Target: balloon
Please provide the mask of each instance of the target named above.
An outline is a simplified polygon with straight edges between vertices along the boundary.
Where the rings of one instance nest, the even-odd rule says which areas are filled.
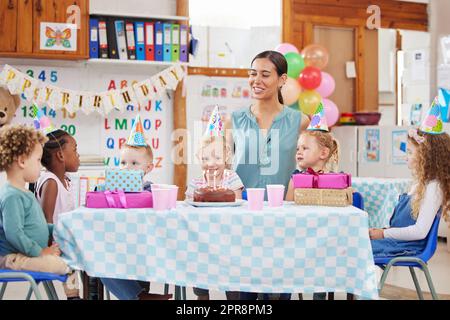
[[[285,54],[289,52],[299,53],[299,50],[293,45],[289,43],[280,43],[274,50],[278,52],[279,52],[284,55]]]
[[[315,91],[305,91],[300,94],[299,98],[299,102],[300,108],[303,113],[307,115],[311,115],[315,114],[318,107],[321,101],[321,96]]]
[[[288,76],[292,78],[297,79],[305,67],[305,63],[301,55],[297,53],[293,52],[289,52],[284,55],[287,61],[288,65]]]
[[[322,78],[321,72],[320,69],[313,67],[305,67],[301,74],[300,73],[299,82],[302,87],[303,88],[307,90],[313,90],[317,88],[321,84]]]
[[[316,44],[313,44],[306,47],[302,50],[302,55],[307,66],[312,66],[317,68],[322,69],[327,65],[329,60],[329,56],[328,52],[325,48],[321,46]]]
[[[321,72],[322,80],[319,86],[316,90],[323,98],[327,98],[332,95],[335,89],[335,81],[333,77],[328,73],[326,72]]]
[[[332,101],[328,99],[323,99],[323,103],[325,110],[325,116],[327,120],[327,124],[329,128],[336,124],[339,118],[339,110],[335,103]]]
[[[281,91],[284,103],[284,104],[291,105],[298,101],[299,97],[300,94],[302,90],[298,82],[291,78],[288,78],[285,85],[282,87]]]

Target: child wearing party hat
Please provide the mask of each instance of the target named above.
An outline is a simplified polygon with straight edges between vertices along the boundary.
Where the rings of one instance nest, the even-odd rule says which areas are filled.
[[[413,184],[409,192],[401,196],[391,218],[389,227],[381,229],[371,227],[369,231],[374,257],[380,257],[409,255],[413,256],[419,254],[425,249],[427,236],[435,218],[439,211],[446,220],[449,216],[450,204],[450,136],[442,130],[441,108],[435,99],[419,129],[410,129],[408,133],[407,148],[407,163],[413,177]]]
[[[44,212],[47,222],[56,224],[58,215],[75,209],[75,204],[73,200],[72,193],[73,192],[70,179],[66,173],[77,173],[80,163],[79,155],[77,151],[77,143],[75,139],[65,131],[54,127],[49,118],[43,114],[41,110],[35,105],[33,106],[35,117],[34,122],[35,128],[41,131],[48,139],[43,148],[43,153],[41,161],[42,165],[46,168],[46,171],[41,173],[35,189],[36,196]]]
[[[321,102],[316,112],[311,119],[310,124],[307,129],[301,133],[298,140],[296,158],[298,169],[294,171],[292,175],[304,172],[311,169],[317,172],[322,172],[326,173],[338,171],[339,150],[339,146],[338,142],[329,131],[325,114],[325,110]],[[291,178],[286,196],[287,201],[294,201],[294,190],[293,181]],[[313,300],[324,300],[326,297],[326,293],[314,293]]]
[[[144,172],[144,176],[150,173],[154,169],[153,160],[153,152],[151,146],[147,143],[144,135],[143,126],[139,115],[137,115],[134,121],[129,137],[120,154],[120,169],[137,170],[141,170]],[[151,191],[151,182],[144,182],[144,190]]]
[[[244,187],[242,182],[238,175],[231,169],[231,148],[226,144],[224,128],[223,122],[220,115],[217,105],[212,113],[204,135],[203,135],[200,148],[197,154],[198,159],[200,160],[203,173],[201,177],[193,178],[189,184],[185,194],[187,199],[192,199],[195,189],[208,186],[215,188],[221,187],[234,191],[236,199],[242,199],[242,191]],[[193,288],[194,294],[196,294],[199,300],[209,300],[209,289]],[[236,293],[226,292],[227,298],[232,299],[236,297]]]
[[[134,121],[129,137],[120,154],[120,169],[133,170],[143,170],[144,176],[152,171],[154,167],[153,162],[153,153],[151,147],[146,141],[141,120],[138,114]],[[171,298],[171,294],[165,295],[149,294],[150,283],[146,281],[105,278],[101,278],[102,282],[108,290],[121,300],[167,300]],[[147,181],[142,183],[144,191],[151,191],[151,182]]]
[[[323,105],[321,103],[311,120],[309,127],[301,133],[298,140],[296,158],[298,169],[292,174],[296,174],[304,171],[310,168],[316,172],[334,172],[338,171],[339,151],[339,146],[338,142],[329,131],[327,124]],[[291,178],[286,197],[287,201],[294,201],[294,193],[293,182]]]
[[[77,280],[77,276],[69,267],[60,256],[62,254],[57,243],[50,245],[53,226],[45,221],[44,213],[34,195],[26,187],[26,183],[33,183],[38,179],[41,168],[41,158],[43,154],[43,146],[47,139],[42,133],[27,126],[16,125],[14,126],[6,126],[0,129],[0,171],[5,171],[7,175],[7,182],[0,190],[0,269],[23,270],[54,273],[63,275],[68,274],[68,279],[63,285],[66,296],[70,299],[79,299],[79,292]]]

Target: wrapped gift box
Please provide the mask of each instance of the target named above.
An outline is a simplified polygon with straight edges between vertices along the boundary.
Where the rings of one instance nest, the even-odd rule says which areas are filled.
[[[152,208],[153,204],[152,193],[147,191],[140,192],[136,193],[126,193],[122,191],[105,191],[103,192],[88,192],[86,195],[86,207],[91,208]]]
[[[345,189],[351,187],[351,175],[344,173],[315,173],[306,172],[293,175],[293,182],[294,188],[307,188],[330,189]]]
[[[138,192],[143,191],[143,178],[144,174],[142,170],[130,170],[110,169],[106,169],[105,180],[105,190],[110,191]]]
[[[330,206],[340,207],[352,205],[353,201],[353,188],[339,189],[327,189],[305,188],[295,188],[294,191],[294,200],[297,205],[307,205]]]

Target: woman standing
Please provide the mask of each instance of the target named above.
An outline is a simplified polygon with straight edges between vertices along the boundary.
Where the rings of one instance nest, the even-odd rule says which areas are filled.
[[[291,174],[296,168],[295,157],[298,137],[301,130],[306,129],[310,121],[299,112],[284,105],[281,89],[287,80],[287,61],[281,53],[273,51],[265,51],[254,57],[249,74],[249,83],[254,101],[250,107],[232,113],[231,119],[226,122],[225,127],[227,131],[227,141],[230,146],[234,146],[234,169],[241,179],[246,188],[264,188],[269,184],[281,184],[285,186],[286,193]],[[240,292],[240,299],[256,299],[258,294]],[[290,294],[281,294],[280,299],[289,299]],[[270,298],[265,294],[265,299]]]

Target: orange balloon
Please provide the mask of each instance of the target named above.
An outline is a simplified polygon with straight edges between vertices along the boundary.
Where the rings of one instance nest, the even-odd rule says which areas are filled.
[[[322,99],[320,95],[320,94],[315,91],[305,91],[300,94],[299,99],[299,105],[302,112],[307,115],[314,115]]]
[[[313,44],[304,48],[301,53],[304,59],[306,66],[309,66],[318,68],[322,70],[322,69],[326,67],[329,61],[329,54],[327,50],[327,49],[320,45],[314,44]]]
[[[300,93],[302,92],[301,86],[299,84],[296,80],[292,78],[288,78],[285,84],[282,88],[281,91],[283,99],[285,105],[291,105],[298,101]]]

